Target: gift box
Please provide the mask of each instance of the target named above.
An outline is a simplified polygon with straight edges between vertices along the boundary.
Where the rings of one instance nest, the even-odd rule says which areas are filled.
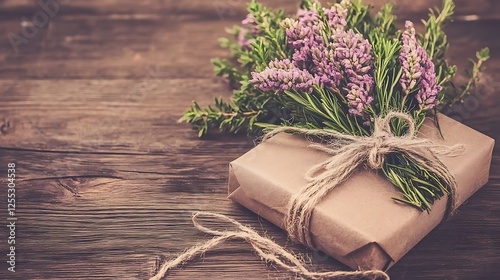
[[[447,205],[447,198],[444,197],[434,203],[432,210],[428,213],[392,200],[401,196],[400,192],[378,171],[359,168],[348,180],[331,191],[314,209],[310,229],[313,240],[318,249],[326,253],[350,267],[357,270],[380,269],[385,270],[391,267],[443,220]],[[231,163],[228,184],[229,198],[247,208],[283,229],[287,205],[292,195],[308,184],[304,176],[311,167],[326,160],[330,155],[307,147],[311,143],[302,136],[282,133],[259,145]],[[466,152],[457,157],[438,156],[458,182],[457,205],[461,204],[488,181],[494,140],[444,115],[439,115],[439,121],[443,138],[432,120],[427,119],[419,132],[419,137],[430,139],[441,145],[451,146],[457,144],[465,144]]]

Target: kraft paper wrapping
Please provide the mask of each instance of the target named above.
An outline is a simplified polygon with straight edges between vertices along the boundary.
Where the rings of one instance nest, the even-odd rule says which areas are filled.
[[[389,181],[375,171],[371,171],[360,168],[350,179],[330,192],[315,208],[311,222],[311,231],[314,243],[320,249],[353,269],[387,269],[400,259],[426,235],[442,221],[446,207],[446,198],[436,201],[430,214],[392,200],[391,197],[400,197],[400,194]],[[282,133],[259,145],[230,164],[229,189],[229,198],[237,202],[283,229],[284,214],[291,195],[307,184],[304,176],[311,167],[327,159],[329,155],[307,147],[309,143],[304,137]],[[458,122],[443,115],[438,115],[444,139],[441,138],[437,129],[431,120],[427,120],[419,133],[419,137],[425,137],[443,145],[465,144],[468,150],[462,155],[456,158],[440,157],[458,182],[458,204],[460,205],[488,181],[494,140]]]

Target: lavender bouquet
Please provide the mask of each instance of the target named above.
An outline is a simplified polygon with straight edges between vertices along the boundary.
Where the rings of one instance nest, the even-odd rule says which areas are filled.
[[[303,0],[295,17],[287,17],[282,10],[273,11],[253,0],[248,7],[249,14],[242,24],[227,30],[236,40],[221,39],[221,45],[231,51],[231,59],[213,59],[217,75],[225,78],[234,90],[231,100],[227,102],[216,98],[213,106],[202,108],[195,102],[181,119],[194,125],[201,137],[213,129],[225,132],[237,133],[241,131],[255,133],[284,124],[291,126],[315,129],[328,129],[355,136],[370,136],[373,132],[375,119],[393,110],[412,115],[419,128],[427,116],[433,116],[438,124],[437,114],[464,100],[473,90],[483,68],[483,64],[489,57],[489,50],[485,48],[477,52],[477,61],[471,61],[468,81],[463,85],[455,85],[453,81],[457,69],[445,60],[448,43],[443,27],[450,21],[454,11],[454,0],[444,0],[442,9],[430,10],[429,18],[424,21],[425,33],[418,35],[412,22],[406,21],[404,31],[396,30],[392,4],[386,4],[376,14],[372,14],[371,8],[360,1],[353,2],[342,0],[326,8],[315,0]],[[389,154],[381,171],[401,192],[401,197],[392,199],[413,206],[423,211],[430,211],[434,201],[449,193],[449,186],[437,175],[423,168],[404,154]],[[408,128],[405,122],[395,119],[391,123],[391,130],[394,136],[403,136]]]

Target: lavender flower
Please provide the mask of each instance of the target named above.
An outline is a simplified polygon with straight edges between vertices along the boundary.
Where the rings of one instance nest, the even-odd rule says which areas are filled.
[[[353,30],[346,31],[340,30],[332,36],[334,52],[334,59],[338,62],[346,80],[347,84],[345,89],[347,93],[346,97],[350,108],[349,113],[353,115],[364,116],[363,112],[374,100],[372,93],[374,82],[374,78],[370,75],[372,68],[372,63],[373,59],[371,55],[371,51],[372,47],[368,41],[361,36],[363,35],[355,33]]]
[[[242,23],[245,27],[246,28],[250,30],[252,34],[256,35],[260,33],[260,31],[257,23],[253,14],[251,13],[249,13],[246,18],[242,21]]]
[[[315,41],[318,43],[322,43],[323,41],[319,33],[320,29],[322,26],[321,18],[317,10],[299,10],[297,20],[292,19],[288,18],[283,21],[283,25],[286,29],[286,33],[289,44],[295,47],[297,46],[301,47],[303,43],[307,44],[308,41]]]
[[[243,26],[240,28],[240,32],[238,34],[238,44],[244,48],[242,49],[247,49],[247,50],[251,49],[251,45],[254,41],[254,39],[249,39],[248,36],[250,32],[252,35],[256,35],[260,33],[260,31],[258,25],[255,21],[254,15],[250,13],[247,16],[242,22]]]
[[[308,71],[299,69],[290,60],[286,59],[282,61],[276,60],[269,63],[268,67],[263,71],[259,73],[252,73],[252,80],[249,81],[257,89],[264,91],[272,91],[283,92],[287,90],[295,90],[299,92],[306,92],[311,93],[313,89],[312,86],[319,83],[317,81]]]
[[[317,68],[319,78],[325,86],[332,87],[338,85],[339,73],[335,69],[333,58],[333,51],[327,48],[322,34],[324,26],[324,23],[316,9],[306,10],[301,8],[297,14],[298,20],[288,19],[283,22],[283,25],[286,29],[286,34],[288,43],[294,50],[293,61],[296,66],[303,69],[310,68]],[[327,18],[329,27],[336,31],[344,29],[347,24],[346,20],[349,2],[348,0],[344,0],[339,4],[335,4],[329,9],[323,9]]]
[[[416,99],[419,105],[421,110],[430,110],[439,104],[439,100],[437,98],[440,91],[441,93],[442,87],[437,84],[436,79],[435,66],[433,62],[426,55],[423,66],[424,71],[421,78],[420,83],[420,89],[416,95]]]
[[[348,83],[347,87],[349,91],[348,95],[347,93],[348,105],[350,106],[349,113],[353,115],[360,116],[364,116],[364,112],[365,108],[369,106],[374,100],[373,96],[370,95],[370,91],[372,90],[373,83],[373,79],[368,75],[363,76],[363,80],[356,83]]]
[[[414,24],[410,21],[406,21],[405,26],[406,29],[402,37],[402,44],[403,44],[399,59],[402,66],[403,73],[400,80],[400,84],[405,95],[410,94],[419,84],[420,88],[415,97],[421,110],[429,110],[433,108],[438,104],[437,95],[443,88],[436,83],[436,76],[434,64],[425,51],[418,43],[415,34]]]
[[[321,34],[321,29],[323,28],[323,24],[317,11],[315,10],[299,10],[298,15],[298,19],[296,20],[288,18],[283,21],[282,25],[286,30],[286,34],[288,43],[294,50],[293,61],[296,66],[302,68],[308,68],[311,60],[311,52],[313,48],[323,46],[324,44],[323,38]]]
[[[313,47],[311,51],[312,60],[314,67],[314,72],[321,86],[326,88],[333,89],[338,88],[342,78],[342,74],[340,70],[340,63],[336,60],[334,48],[332,42],[325,47],[324,46],[318,47]]]
[[[400,81],[404,94],[407,95],[414,89],[417,84],[417,80],[421,77],[422,73],[422,69],[421,65],[422,55],[421,47],[418,45],[417,40],[415,34],[415,30],[412,22],[406,20],[405,26],[406,30],[404,32],[402,36],[402,44],[403,44],[399,59],[402,66],[403,72]]]
[[[331,29],[336,30],[344,30],[347,24],[347,21],[348,9],[350,5],[350,1],[348,0],[343,0],[339,3],[337,3],[328,9],[329,8],[323,8],[323,9],[328,20],[328,23]]]
[[[317,11],[313,9],[309,10],[305,9],[299,9],[297,12],[297,18],[299,22],[305,25],[309,26],[313,26],[317,24],[320,20],[320,19],[319,15]]]

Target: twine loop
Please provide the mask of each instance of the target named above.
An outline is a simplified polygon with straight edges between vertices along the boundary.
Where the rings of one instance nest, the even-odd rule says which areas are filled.
[[[203,243],[192,247],[177,257],[177,258],[162,265],[157,274],[149,280],[160,280],[166,275],[168,271],[198,256],[202,255],[216,246],[228,240],[243,240],[250,244],[256,253],[263,261],[275,264],[289,272],[305,277],[307,279],[332,279],[341,280],[366,278],[369,277],[373,279],[389,280],[389,276],[384,272],[379,270],[357,271],[341,271],[319,272],[312,272],[307,269],[303,261],[270,239],[259,235],[255,230],[236,221],[224,215],[208,212],[197,212],[192,216],[192,220],[195,227],[202,232],[213,235],[213,238]],[[199,218],[209,218],[225,222],[237,229],[235,230],[220,231],[212,229],[201,224]]]

